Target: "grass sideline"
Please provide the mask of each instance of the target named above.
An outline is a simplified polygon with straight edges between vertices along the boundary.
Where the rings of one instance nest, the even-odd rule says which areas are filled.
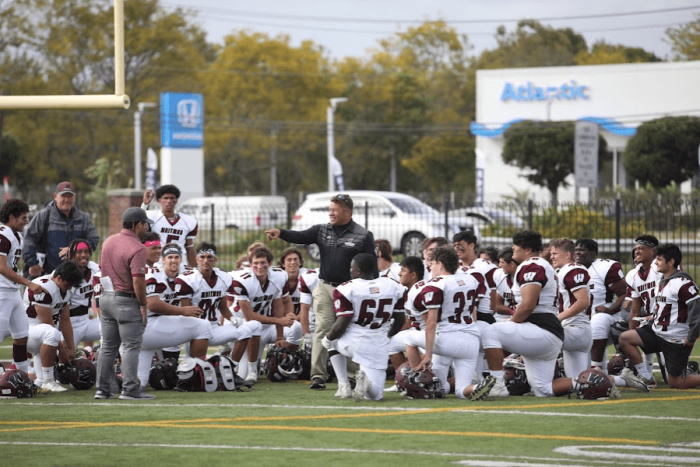
[[[382,466],[397,463],[410,466],[474,465],[479,466],[560,465],[671,466],[700,464],[700,390],[674,391],[663,384],[648,394],[622,388],[623,399],[607,401],[587,401],[565,398],[513,397],[474,403],[450,396],[444,400],[408,401],[396,393],[385,393],[384,401],[359,403],[334,398],[336,384],[323,391],[310,391],[306,382],[271,383],[262,379],[251,392],[186,393],[153,391],[158,397],[155,401],[94,401],[94,390],[45,395],[30,400],[0,399],[0,450],[3,465],[29,461],[38,465],[111,465],[140,463],[152,467],[179,464],[202,465],[267,465]],[[8,357],[9,339],[0,347],[0,360]]]

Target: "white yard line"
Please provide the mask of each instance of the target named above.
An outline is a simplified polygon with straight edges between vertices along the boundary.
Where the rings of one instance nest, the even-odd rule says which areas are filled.
[[[700,418],[676,417],[651,416],[635,415],[630,415],[626,414],[622,415],[596,414],[588,414],[564,412],[542,412],[532,411],[510,410],[492,410],[476,411],[456,409],[455,412],[465,413],[468,412],[480,414],[506,414],[504,415],[521,414],[532,416],[581,417],[588,418],[632,419],[659,420],[700,422]]]

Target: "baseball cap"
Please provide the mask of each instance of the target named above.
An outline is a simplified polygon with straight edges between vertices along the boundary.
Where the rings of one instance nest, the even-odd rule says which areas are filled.
[[[62,194],[69,193],[75,195],[76,193],[74,186],[68,181],[63,181],[56,186],[55,193],[60,195]]]
[[[139,207],[130,207],[123,213],[122,218],[122,222],[146,222],[152,226],[154,222],[147,216],[146,211]]]

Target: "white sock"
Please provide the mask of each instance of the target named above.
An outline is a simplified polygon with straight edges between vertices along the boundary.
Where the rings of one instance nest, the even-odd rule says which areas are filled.
[[[347,373],[347,361],[346,357],[340,354],[336,354],[330,357],[330,359],[334,370],[339,383],[348,383],[349,381]]]
[[[648,371],[652,376],[653,374],[654,354],[645,354],[645,361],[647,368]]]
[[[597,369],[598,369],[607,373],[608,372],[604,369],[603,362],[599,361],[591,361],[591,367]]]
[[[42,365],[42,372],[43,382],[49,382],[54,380],[54,368],[52,367],[43,367]]]
[[[641,363],[635,365],[635,369],[636,367],[638,374],[643,378],[641,379],[648,380],[653,379],[653,375],[648,371],[647,366],[645,362],[641,362]]]
[[[18,369],[25,372],[25,373],[29,373],[29,361],[27,360],[20,362],[14,362],[14,363]]]
[[[253,362],[248,362],[248,374],[257,374],[258,370],[258,366],[257,361]]]
[[[497,381],[499,381],[503,382],[503,370],[491,370],[490,372],[493,377],[496,378]]]

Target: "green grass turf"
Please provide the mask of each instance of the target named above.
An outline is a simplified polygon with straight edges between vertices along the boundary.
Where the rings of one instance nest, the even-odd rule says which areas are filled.
[[[288,465],[359,466],[411,465],[441,466],[467,460],[472,465],[670,465],[700,465],[700,444],[691,452],[674,454],[671,458],[658,457],[668,452],[640,450],[644,447],[663,448],[679,442],[700,442],[700,390],[672,391],[664,383],[648,394],[622,388],[623,399],[612,401],[586,401],[564,398],[513,397],[474,403],[450,396],[444,400],[408,401],[396,393],[385,393],[384,401],[359,403],[334,398],[336,384],[323,391],[311,391],[306,382],[271,383],[262,379],[251,392],[186,393],[153,391],[158,397],[155,401],[94,401],[94,390],[42,395],[30,400],[0,400],[0,466],[30,461],[32,465],[144,465],[149,467],[180,465],[240,465],[271,466]],[[596,446],[592,451],[617,450],[623,445],[630,445],[626,453],[654,456],[652,460],[589,458],[553,451],[564,446]]]

